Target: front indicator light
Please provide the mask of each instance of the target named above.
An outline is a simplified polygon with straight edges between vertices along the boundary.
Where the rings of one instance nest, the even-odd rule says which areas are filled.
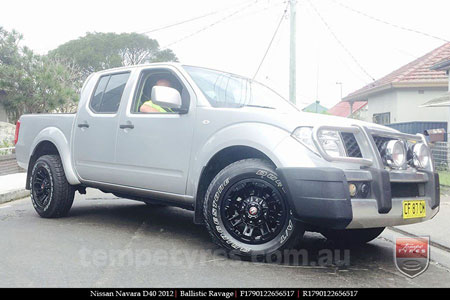
[[[350,185],[349,183],[349,192],[351,197],[355,197],[357,193],[357,187],[356,185],[351,183]]]

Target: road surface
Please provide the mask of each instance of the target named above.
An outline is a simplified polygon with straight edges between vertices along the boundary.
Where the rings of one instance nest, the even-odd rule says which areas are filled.
[[[319,234],[307,233],[289,263],[273,258],[273,263],[244,261],[226,258],[220,248],[214,245],[203,227],[192,223],[193,213],[182,209],[165,207],[150,207],[142,203],[118,198],[89,188],[87,196],[76,194],[74,205],[68,217],[59,219],[43,219],[36,214],[28,198],[0,205],[0,287],[223,287],[445,287],[450,287],[450,269],[438,261],[432,261],[425,273],[413,279],[409,279],[396,270],[393,260],[393,244],[388,231],[376,240],[360,248],[337,249]],[[450,254],[444,251],[444,257],[449,258]]]

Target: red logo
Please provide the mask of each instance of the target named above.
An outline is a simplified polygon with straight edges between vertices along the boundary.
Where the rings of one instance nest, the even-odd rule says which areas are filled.
[[[397,238],[396,240],[395,253],[394,257],[396,265],[400,272],[407,276],[411,278],[418,276],[426,270],[429,264],[429,237],[416,237],[414,238]]]
[[[249,213],[252,215],[256,215],[258,211],[258,209],[256,207],[252,206],[251,208],[250,206]]]

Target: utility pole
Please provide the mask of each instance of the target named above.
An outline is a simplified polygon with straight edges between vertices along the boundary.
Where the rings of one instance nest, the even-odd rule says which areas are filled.
[[[340,99],[342,102],[343,94],[343,83],[341,82],[336,82],[336,85],[340,85]]]
[[[290,0],[290,57],[289,80],[289,98],[292,103],[296,105],[296,8],[297,0]]]

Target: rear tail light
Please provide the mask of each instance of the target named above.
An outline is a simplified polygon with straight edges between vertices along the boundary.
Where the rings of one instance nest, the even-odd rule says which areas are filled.
[[[16,125],[15,134],[14,144],[16,145],[18,141],[19,135],[20,125],[20,121],[17,121]]]

